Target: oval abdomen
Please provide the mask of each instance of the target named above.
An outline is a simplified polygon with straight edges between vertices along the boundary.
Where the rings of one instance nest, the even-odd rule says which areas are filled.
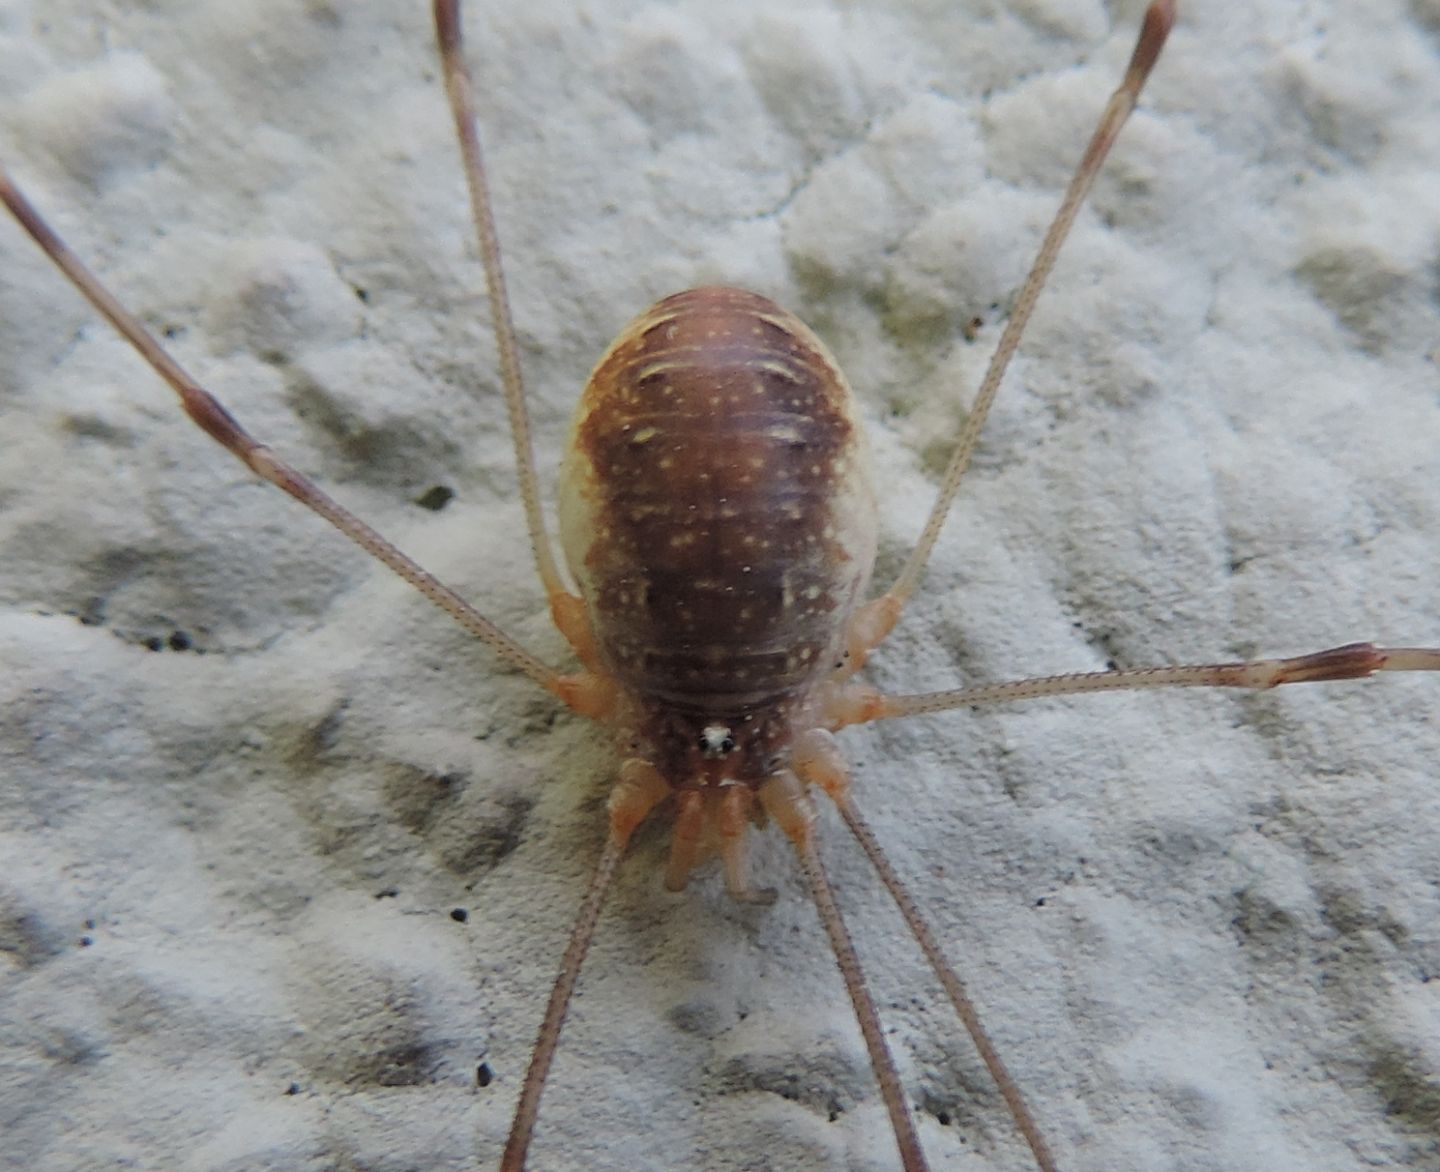
[[[835,665],[847,617],[867,587],[875,552],[875,501],[866,455],[849,388],[826,348],[802,322],[764,297],[733,288],[705,287],[666,297],[630,323],[594,369],[577,409],[561,478],[560,522],[565,555],[586,601],[602,655],[619,681],[639,695],[698,711],[734,711],[793,691]]]

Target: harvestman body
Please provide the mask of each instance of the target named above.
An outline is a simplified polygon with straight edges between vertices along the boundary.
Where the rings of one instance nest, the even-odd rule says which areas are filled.
[[[926,1168],[903,1090],[817,851],[811,790],[824,790],[875,866],[976,1044],[1039,1168],[1057,1167],[1039,1126],[987,1037],[958,979],[850,797],[847,771],[832,734],[849,724],[996,702],[1079,692],[1173,686],[1273,687],[1286,683],[1350,679],[1385,670],[1440,670],[1440,650],[1351,645],[1288,659],[1084,673],[912,696],[886,695],[853,678],[894,625],[924,570],[1003,374],[1070,225],[1163,46],[1174,17],[1174,0],[1152,3],[1126,76],[1109,104],[1022,290],[962,432],[923,536],[893,586],[865,602],[875,551],[875,503],[852,397],[825,346],[794,317],[759,295],[723,287],[693,289],[662,300],[631,323],[601,359],[582,395],[561,477],[561,535],[574,589],[555,562],[541,513],[517,358],[460,42],[458,0],[435,0],[441,53],[475,209],[531,540],[555,620],[581,660],[581,670],[563,675],[542,662],[251,437],[80,264],[1,170],[0,198],[28,232],[175,391],[196,423],[259,474],[319,513],[569,707],[611,728],[622,759],[610,798],[608,839],[565,952],[520,1097],[501,1168],[523,1168],[550,1062],[600,909],[633,829],[662,804],[675,820],[665,885],[682,889],[696,864],[718,855],[729,892],[742,901],[763,898],[750,884],[744,847],[752,824],[769,815],[792,841],[852,1001],[907,1172]]]

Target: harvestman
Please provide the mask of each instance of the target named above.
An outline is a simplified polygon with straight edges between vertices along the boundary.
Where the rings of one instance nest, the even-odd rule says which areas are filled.
[[[850,796],[848,774],[832,735],[845,725],[991,703],[1093,691],[1198,686],[1253,688],[1364,677],[1379,671],[1440,671],[1440,649],[1348,645],[1293,658],[1069,674],[918,695],[888,695],[851,679],[896,623],[924,571],[1003,375],[1065,236],[1160,53],[1174,18],[1174,0],[1152,2],[1124,79],[1112,96],[1015,304],[949,463],[939,495],[915,549],[887,592],[861,603],[874,556],[873,492],[855,453],[850,395],[823,346],[800,323],[763,298],[731,289],[700,288],[663,300],[632,323],[602,359],[583,396],[562,486],[562,539],[578,594],[561,573],[543,520],[518,362],[460,38],[458,0],[435,0],[435,13],[446,85],[457,126],[480,241],[529,534],[553,617],[584,666],[564,674],[545,664],[246,433],[221,404],[188,376],[139,322],[86,270],[0,169],[0,199],[54,262],[175,391],[191,419],[256,473],[314,510],[570,708],[613,728],[623,760],[609,803],[609,835],[566,949],[524,1082],[501,1168],[523,1168],[548,1070],[601,907],[633,829],[663,802],[676,819],[665,885],[680,890],[699,861],[718,853],[730,893],[743,901],[764,898],[749,885],[745,853],[748,825],[768,813],[792,841],[851,999],[907,1172],[927,1167],[892,1058],[816,848],[811,788],[824,790],[875,867],[975,1043],[1040,1169],[1057,1167],[1042,1132],[989,1040],[958,978]],[[634,570],[613,548],[624,541],[626,508],[677,549],[707,547],[684,581],[652,564]],[[638,501],[626,479],[651,460],[674,480],[664,488],[701,521]],[[721,450],[686,449],[683,472],[655,454],[684,421]],[[797,526],[792,560],[771,565],[759,548],[792,507]],[[739,648],[767,675],[708,654],[719,625],[752,637]],[[769,411],[738,405],[741,383]],[[785,415],[804,400],[806,416]]]

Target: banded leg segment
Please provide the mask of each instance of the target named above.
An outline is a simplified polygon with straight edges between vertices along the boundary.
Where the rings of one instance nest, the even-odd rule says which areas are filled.
[[[500,370],[525,517],[536,562],[555,622],[589,670],[599,670],[600,660],[583,600],[564,587],[542,511],[530,423],[524,392],[517,341],[505,283],[498,236],[475,115],[472,78],[464,59],[459,0],[434,0],[434,15],[443,74],[460,147],[485,277]]]
[[[185,412],[197,425],[259,476],[297,499],[410,584],[493,650],[498,656],[564,700],[567,683],[579,677],[562,677],[454,592],[244,430],[223,404],[187,373],[136,316],[126,309],[55,233],[0,165],[0,201],[77,289],[176,393]]]
[[[569,1006],[603,906],[633,831],[672,791],[651,765],[635,758],[622,763],[619,778],[608,802],[609,834],[570,935],[527,1068],[500,1165],[500,1172],[523,1172],[543,1092]]]
[[[798,776],[822,789],[830,797],[894,901],[911,934],[934,971],[1008,1107],[1020,1135],[1024,1138],[1041,1172],[1057,1172],[1056,1162],[1021,1092],[996,1050],[960,977],[949,962],[916,901],[888,859],[870,827],[853,802],[848,768],[831,733],[816,729],[798,738],[791,762]]]
[[[763,806],[793,844],[855,1013],[890,1119],[904,1172],[928,1172],[928,1165],[918,1139],[905,1094],[856,953],[818,853],[815,830],[815,808],[799,779],[793,773],[783,772],[770,777],[757,792]]]
[[[1135,106],[1141,90],[1158,59],[1175,19],[1175,0],[1154,0],[1145,14],[1137,43],[1121,84],[1111,96],[1017,298],[956,443],[938,495],[918,542],[890,589],[861,609],[852,622],[851,670],[860,666],[866,654],[886,636],[915,590],[950,511],[1001,382],[1065,240],[1109,152]]]
[[[889,696],[863,686],[851,685],[845,694],[846,703],[836,703],[829,711],[840,725],[944,711],[971,706],[1082,693],[1170,687],[1225,687],[1264,690],[1288,684],[1363,679],[1383,671],[1440,671],[1440,648],[1383,648],[1370,643],[1355,643],[1295,657],[1210,664],[1139,668],[1047,676],[931,693]]]

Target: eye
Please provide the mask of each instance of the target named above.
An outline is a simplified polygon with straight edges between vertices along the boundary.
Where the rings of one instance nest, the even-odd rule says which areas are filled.
[[[736,743],[727,726],[706,726],[697,741],[697,747],[708,759],[727,755],[735,749]]]

